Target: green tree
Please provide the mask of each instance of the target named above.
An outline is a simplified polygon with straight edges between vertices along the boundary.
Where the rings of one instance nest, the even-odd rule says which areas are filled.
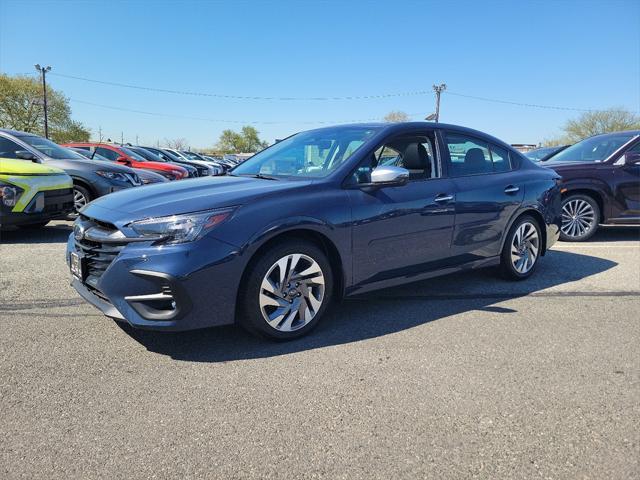
[[[406,113],[402,111],[391,111],[384,117],[384,121],[386,122],[393,123],[408,122],[410,119],[407,113]]]
[[[223,131],[220,136],[215,148],[219,153],[252,153],[260,151],[268,146],[268,142],[260,140],[258,131],[253,126],[244,126],[239,133],[229,129]]]
[[[0,127],[24,131],[44,136],[44,115],[42,103],[42,85],[38,79],[22,76],[11,76],[4,74],[0,74]],[[71,110],[69,106],[69,100],[59,91],[47,86],[47,95],[49,135],[52,140],[59,143],[74,141],[89,141],[90,131],[80,123],[71,119]]]
[[[613,108],[603,111],[587,112],[574,119],[567,121],[563,127],[563,133],[560,137],[546,140],[542,143],[548,145],[572,144],[587,137],[599,134],[627,130],[640,129],[640,116],[623,108]]]

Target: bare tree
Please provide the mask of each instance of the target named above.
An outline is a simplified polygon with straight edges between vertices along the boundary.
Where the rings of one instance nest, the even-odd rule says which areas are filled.
[[[390,111],[384,118],[384,122],[395,123],[406,122],[410,120],[408,114],[402,111]]]
[[[623,108],[613,108],[603,111],[586,112],[577,118],[567,121],[563,127],[564,134],[557,138],[548,139],[543,142],[546,145],[572,144],[587,137],[599,134],[627,130],[640,129],[640,116]]]
[[[188,143],[186,139],[184,138],[169,139],[165,138],[164,141],[165,146],[172,149],[179,150],[186,150],[188,147]]]

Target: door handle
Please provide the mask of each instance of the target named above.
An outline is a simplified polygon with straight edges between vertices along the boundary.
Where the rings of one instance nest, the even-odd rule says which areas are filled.
[[[452,196],[454,195],[444,194],[440,194],[435,197],[434,202],[441,203],[452,201],[454,197]]]
[[[507,194],[513,194],[517,193],[520,189],[519,187],[513,185],[509,185],[504,189],[504,193]]]

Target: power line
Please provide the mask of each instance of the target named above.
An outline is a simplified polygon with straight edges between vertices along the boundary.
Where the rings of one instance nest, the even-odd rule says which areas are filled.
[[[321,124],[359,123],[383,121],[383,117],[379,117],[364,119],[354,119],[325,121],[319,120],[297,121],[266,121],[244,120],[215,119],[211,118],[187,116],[160,112],[153,112],[137,110],[114,106],[101,104],[70,98],[70,102],[125,112],[141,114],[152,116],[192,120],[197,121],[203,121],[217,123],[239,124],[246,125],[250,124],[259,125],[296,124],[304,124],[308,125]],[[416,113],[407,115],[410,117],[415,117],[422,116],[422,113]]]
[[[458,93],[457,92],[445,91],[446,94],[488,102],[506,104],[527,107],[545,109],[549,109],[569,111],[591,112],[604,111],[599,109],[589,109],[559,106],[546,105],[526,103],[502,100]]]
[[[307,97],[264,96],[251,96],[231,95],[216,93],[185,91],[165,89],[120,83],[93,79],[57,73],[50,75],[71,79],[100,84],[140,90],[181,95],[208,97],[238,100],[290,101],[332,101],[380,99],[396,97],[418,96],[431,94],[431,92],[426,90],[422,91],[393,93],[376,95],[348,96],[329,96]]]

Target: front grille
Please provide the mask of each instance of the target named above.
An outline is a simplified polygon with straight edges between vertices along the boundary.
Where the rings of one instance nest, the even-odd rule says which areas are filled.
[[[84,266],[86,274],[84,281],[91,288],[99,291],[97,285],[99,280],[106,270],[126,245],[126,243],[103,243],[83,238],[79,240],[75,239],[75,244],[78,249],[84,256]],[[117,232],[117,230],[113,225],[89,219],[83,215],[81,219],[83,226],[87,229],[94,226],[108,229]]]
[[[69,188],[67,189],[46,190],[37,194],[25,209],[26,212],[45,213],[53,217],[59,215],[66,214],[72,212],[74,204],[73,199],[73,190]],[[44,205],[41,210],[38,205],[39,199],[41,195],[44,199]]]

